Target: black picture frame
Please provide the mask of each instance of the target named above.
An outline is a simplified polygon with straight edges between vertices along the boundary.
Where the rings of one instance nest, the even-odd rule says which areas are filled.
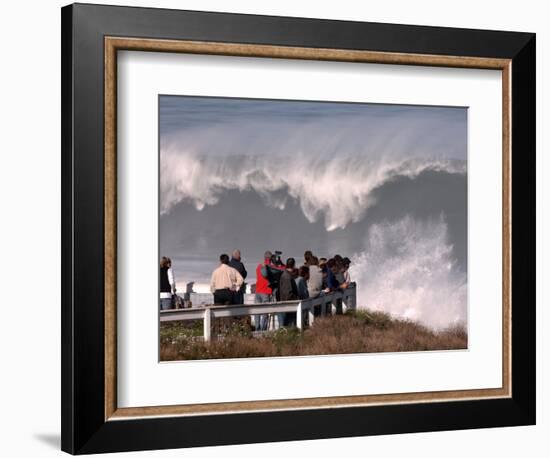
[[[535,34],[527,33],[248,15],[80,4],[62,7],[62,387],[62,450],[76,454],[294,440],[525,425],[535,424],[535,358],[535,105]],[[512,225],[512,397],[504,399],[471,400],[207,415],[105,420],[104,227],[104,36],[129,37],[374,51],[385,52],[511,59]]]

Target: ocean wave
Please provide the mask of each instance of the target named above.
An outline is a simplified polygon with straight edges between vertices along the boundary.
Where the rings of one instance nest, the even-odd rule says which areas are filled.
[[[311,223],[323,218],[326,231],[344,228],[349,224],[363,219],[369,208],[376,203],[373,191],[388,182],[400,176],[413,178],[428,170],[466,174],[466,161],[434,157],[413,159],[393,157],[389,159],[381,157],[377,160],[339,154],[327,159],[326,155],[317,157],[299,152],[291,156],[252,155],[200,156],[173,146],[162,147],[160,166],[161,214],[168,214],[174,206],[183,201],[191,201],[197,210],[202,210],[205,206],[218,204],[222,195],[229,190],[254,191],[260,195],[268,206],[283,210],[289,199],[295,199],[299,204],[303,213]]]

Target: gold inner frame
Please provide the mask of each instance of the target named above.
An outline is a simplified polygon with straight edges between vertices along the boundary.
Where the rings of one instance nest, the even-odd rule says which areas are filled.
[[[105,421],[156,416],[171,416],[217,414],[241,412],[359,406],[386,404],[453,401],[511,397],[511,181],[511,59],[504,59],[378,52],[358,50],[328,49],[246,44],[112,37],[105,37],[104,42],[104,98],[104,154],[105,186],[104,190],[105,240],[104,286],[105,290]],[[272,58],[410,65],[457,67],[502,70],[502,228],[503,232],[502,257],[503,286],[502,291],[502,376],[503,384],[500,388],[422,392],[275,400],[117,408],[117,359],[116,312],[117,182],[117,50],[122,50]]]

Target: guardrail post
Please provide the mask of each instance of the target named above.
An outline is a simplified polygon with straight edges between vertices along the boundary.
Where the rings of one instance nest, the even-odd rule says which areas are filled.
[[[205,308],[205,309],[203,321],[204,337],[204,341],[208,343],[211,339],[212,314],[212,310],[208,307]]]
[[[357,307],[356,302],[356,293],[357,291],[355,286],[353,289],[353,293],[350,295],[349,300],[349,308],[353,310],[356,310]]]
[[[353,295],[349,291],[345,291],[342,300],[342,309],[343,313],[347,313],[348,310],[352,310],[354,309],[353,300]]]
[[[300,302],[297,307],[296,316],[296,324],[298,329],[302,329],[303,327],[303,319],[302,306],[302,302]]]
[[[354,287],[353,290],[346,290],[345,295],[345,301],[342,302],[345,304],[345,313],[349,310],[355,310],[356,308],[356,291]]]
[[[330,302],[331,308],[331,313],[332,315],[336,315],[337,311],[337,306],[335,303],[334,294],[335,293],[331,294],[331,298]]]

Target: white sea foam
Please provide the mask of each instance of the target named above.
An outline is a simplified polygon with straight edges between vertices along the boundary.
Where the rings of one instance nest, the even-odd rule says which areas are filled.
[[[441,329],[453,325],[464,325],[467,319],[467,278],[465,273],[458,269],[452,254],[452,246],[448,243],[447,226],[443,217],[435,221],[419,221],[408,216],[394,223],[374,224],[370,229],[365,241],[365,251],[353,257],[350,272],[353,278],[358,284],[358,306],[387,312],[394,316],[418,321],[435,329]]]
[[[215,205],[226,190],[255,191],[272,207],[284,209],[288,198],[297,199],[304,214],[311,223],[323,217],[326,230],[330,231],[361,220],[375,201],[372,191],[398,176],[413,178],[427,170],[446,171],[452,173],[466,173],[466,162],[445,158],[432,157],[412,159],[395,157],[381,157],[375,160],[357,156],[333,155],[328,158],[324,155],[315,156],[298,152],[292,156],[292,160],[285,156],[249,155],[201,156],[173,145],[168,145],[161,150],[161,214],[169,213],[172,207],[181,201],[190,200],[199,211],[208,205]]]

